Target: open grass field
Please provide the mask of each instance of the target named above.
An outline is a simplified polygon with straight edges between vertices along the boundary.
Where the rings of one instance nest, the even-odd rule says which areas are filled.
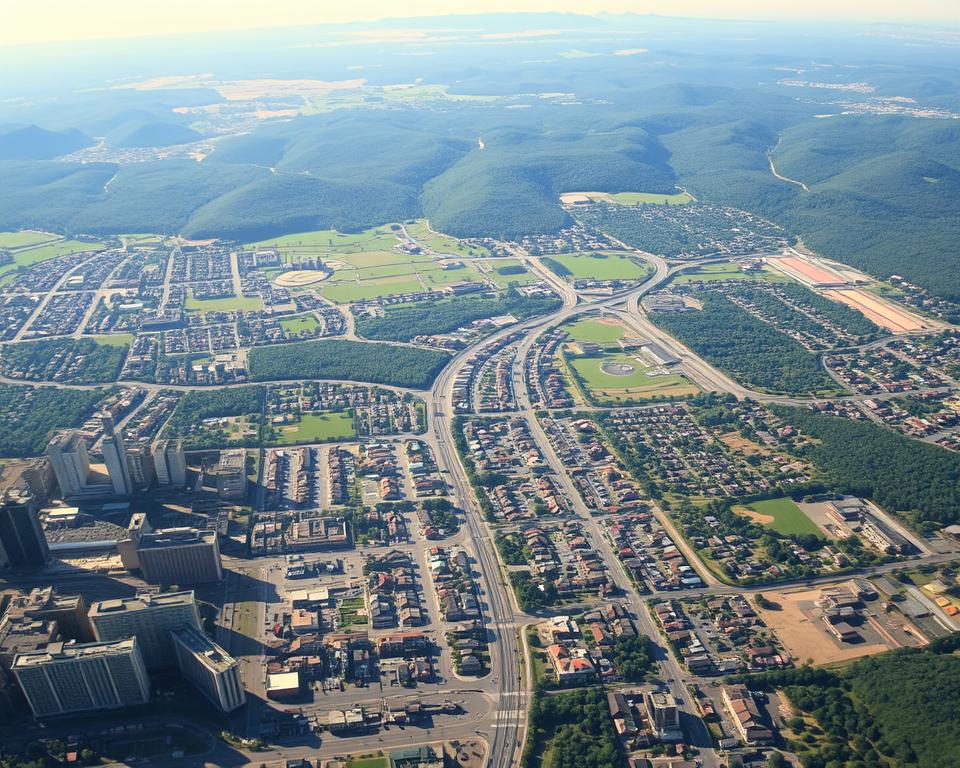
[[[376,280],[331,282],[322,286],[319,291],[324,297],[333,302],[342,304],[365,300],[374,299],[378,297],[416,292],[423,290],[421,283],[416,277],[402,277],[386,278]]]
[[[372,755],[374,756],[351,757],[346,764],[346,768],[389,768],[389,758],[383,755]]]
[[[316,330],[319,326],[319,322],[315,315],[305,315],[301,316],[281,318],[279,322],[284,332],[289,335],[296,335],[303,332],[310,332]]]
[[[27,267],[70,253],[98,250],[105,246],[98,242],[93,243],[74,240],[58,240],[17,251],[12,254],[13,262],[0,266],[0,282],[8,282],[14,279],[14,272],[21,267]]]
[[[672,194],[667,194],[636,192],[622,192],[609,195],[613,202],[623,205],[651,204],[662,205],[682,205],[690,202],[694,199],[688,193],[684,192]]]
[[[616,321],[611,319],[585,319],[563,326],[571,338],[576,341],[589,342],[605,345],[616,343],[625,333],[624,327]]]
[[[719,263],[703,265],[692,270],[683,272],[674,277],[673,282],[678,283],[693,283],[711,281],[726,281],[731,280],[785,282],[789,280],[782,274],[765,269],[758,271],[744,272],[737,263]]]
[[[585,357],[570,357],[569,361],[576,383],[584,392],[585,399],[601,405],[621,405],[646,401],[658,398],[681,397],[695,394],[700,390],[684,376],[677,374],[654,375],[651,369],[635,358],[625,353],[617,352],[608,352],[601,355]]]
[[[749,517],[756,522],[786,535],[797,534],[811,534],[822,536],[822,531],[795,503],[788,498],[778,498],[754,502],[748,505],[733,508],[736,513]]]
[[[107,346],[120,347],[129,347],[132,343],[135,335],[127,333],[118,333],[116,334],[109,334],[91,335],[87,337],[93,339],[96,343]]]
[[[334,230],[319,230],[282,236],[247,244],[243,248],[271,247],[277,248],[285,257],[289,254],[299,254],[310,255],[340,253],[353,253],[391,249],[399,241],[388,226],[381,226],[355,233],[341,233]]]
[[[188,312],[207,312],[262,311],[264,307],[262,299],[258,296],[250,297],[246,296],[210,299],[197,299],[190,293],[185,300],[184,307]]]
[[[59,235],[33,230],[23,230],[11,232],[0,232],[0,248],[13,249],[36,245],[58,239]]]
[[[493,261],[482,261],[476,262],[484,277],[498,288],[505,289],[511,284],[523,285],[538,282],[540,278],[526,269],[518,259],[500,259]],[[514,273],[517,267],[523,268],[522,272]]]
[[[440,254],[471,258],[489,256],[490,252],[485,248],[466,244],[456,238],[431,230],[426,218],[404,223],[407,234],[423,247]]]
[[[560,274],[559,276],[574,279],[618,280],[642,280],[651,274],[653,270],[649,265],[638,261],[630,255],[613,251],[606,252],[550,255],[544,262],[552,269],[551,261],[558,264],[569,274]]]
[[[297,423],[275,427],[274,439],[270,440],[270,444],[285,445],[318,442],[325,442],[354,438],[356,434],[352,414],[348,412],[334,412],[318,414],[302,414]]]

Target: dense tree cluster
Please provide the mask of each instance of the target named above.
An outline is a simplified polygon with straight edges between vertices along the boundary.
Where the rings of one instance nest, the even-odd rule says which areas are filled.
[[[611,651],[611,659],[615,668],[626,682],[642,682],[654,668],[655,662],[653,657],[651,640],[645,636],[641,635],[634,637],[615,637]]]
[[[95,390],[56,389],[51,387],[25,387],[0,384],[0,457],[15,458],[39,455],[43,452],[51,432],[57,429],[78,427],[88,418],[104,395],[103,391]]]
[[[89,338],[76,339],[56,338],[5,345],[0,356],[0,373],[10,376],[35,380],[54,380],[77,384],[92,384],[116,381],[127,350],[126,346],[100,344]]]
[[[356,319],[356,328],[358,335],[371,339],[401,341],[409,341],[418,336],[447,333],[477,320],[509,314],[520,319],[552,311],[560,307],[561,301],[558,297],[526,298],[514,289],[509,289],[505,295],[483,296],[468,296],[446,300],[418,302],[411,304],[387,307],[381,317],[361,316]]]
[[[256,446],[260,438],[259,424],[262,408],[263,388],[259,386],[248,386],[218,389],[189,391],[181,398],[167,427],[166,434],[172,437],[182,437],[189,448],[198,449],[231,446]],[[221,427],[209,427],[202,423],[208,419],[248,416],[251,423],[255,425],[254,434],[250,435],[229,432]]]
[[[917,524],[935,528],[960,521],[960,455],[937,446],[914,440],[868,421],[856,421],[811,412],[804,409],[775,406],[774,412],[817,441],[805,450],[827,480],[840,491],[871,498],[886,509],[906,514]]]
[[[540,582],[534,579],[528,571],[515,571],[510,573],[510,580],[516,594],[520,608],[523,612],[534,612],[554,604],[558,601],[559,597],[554,585],[551,581]]]
[[[733,304],[725,297],[710,293],[702,294],[703,310],[690,312],[659,312],[652,315],[654,321],[715,365],[748,385],[770,391],[794,394],[807,394],[834,391],[838,385],[821,369],[817,356],[809,352],[797,342]]]
[[[535,693],[530,708],[528,737],[521,764],[523,768],[539,768],[547,763],[552,768],[619,768],[623,759],[609,714],[605,694],[602,689],[593,688],[555,694]]]
[[[271,381],[305,379],[331,379],[374,383],[423,389],[427,389],[451,357],[446,353],[434,350],[377,343],[368,343],[346,340],[322,340],[255,348],[249,354],[250,377],[256,381]]]

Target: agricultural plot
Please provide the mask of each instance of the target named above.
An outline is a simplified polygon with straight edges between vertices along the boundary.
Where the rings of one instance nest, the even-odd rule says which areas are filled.
[[[734,512],[785,535],[809,534],[822,536],[823,532],[795,503],[788,498],[778,498],[754,502],[747,505],[735,507]]]
[[[652,268],[629,254],[609,252],[558,254],[543,258],[544,263],[559,276],[570,279],[613,280],[634,281],[643,279],[652,273]]]

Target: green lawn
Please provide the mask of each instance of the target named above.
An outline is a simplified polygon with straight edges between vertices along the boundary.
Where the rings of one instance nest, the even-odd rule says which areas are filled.
[[[473,257],[490,256],[490,251],[485,248],[465,244],[455,237],[431,231],[427,219],[417,219],[419,220],[403,224],[409,236],[421,245],[440,254],[448,254],[466,257]]]
[[[291,252],[328,253],[352,253],[375,250],[389,250],[397,243],[397,239],[389,227],[383,226],[369,229],[359,233],[344,234],[333,230],[320,230],[288,235],[247,244],[243,248],[273,247],[285,253]]]
[[[264,307],[262,299],[258,296],[248,297],[247,296],[207,299],[196,299],[191,292],[185,300],[184,306],[187,311],[200,312],[211,312],[218,311],[222,312],[243,311],[262,311]]]
[[[59,235],[33,230],[21,230],[23,231],[5,232],[0,232],[0,248],[14,249],[29,246],[36,245],[58,239]]]
[[[279,322],[284,332],[289,335],[296,335],[303,332],[311,332],[315,330],[319,327],[319,322],[315,315],[305,315],[301,316],[281,318]]]
[[[650,369],[626,353],[607,352],[601,355],[585,357],[570,357],[569,363],[578,380],[578,385],[587,390],[597,403],[603,405],[612,405],[646,401],[658,397],[680,397],[697,393],[698,389],[686,377],[677,374],[651,375]],[[623,363],[633,366],[634,370],[629,374],[619,375],[605,372],[601,367],[609,363]]]
[[[117,333],[115,334],[103,334],[86,336],[86,338],[90,338],[99,344],[107,346],[120,347],[129,347],[132,343],[135,335],[127,333]]]
[[[269,442],[279,445],[284,445],[352,439],[356,435],[353,417],[350,412],[333,412],[317,414],[302,414],[298,423],[273,427],[275,437]]]
[[[551,255],[549,259],[559,264],[568,271],[570,275],[560,275],[576,279],[619,280],[640,280],[652,273],[652,267],[642,262],[635,261],[633,257],[622,253],[610,252],[586,253]],[[546,261],[548,267],[551,261]]]
[[[754,502],[746,506],[758,514],[770,516],[774,518],[767,526],[785,535],[796,534],[812,534],[823,536],[822,532],[793,501],[788,498],[779,498]]]
[[[499,288],[505,289],[512,283],[523,285],[539,281],[539,277],[526,269],[522,273],[510,274],[503,274],[498,270],[509,269],[524,266],[518,259],[503,259],[501,260],[479,262],[487,270],[483,276]]]
[[[357,301],[371,299],[383,296],[418,292],[423,290],[420,281],[414,277],[401,277],[397,277],[363,281],[327,282],[319,286],[319,292],[326,298],[337,303],[349,303]]]
[[[625,334],[624,326],[614,322],[606,322],[598,320],[586,319],[563,326],[571,338],[576,341],[589,342],[606,345],[615,343]]]
[[[0,277],[4,283],[14,279],[13,272],[19,267],[26,267],[70,253],[102,249],[105,244],[98,242],[91,243],[74,240],[59,240],[32,247],[13,253],[13,262],[0,266]]]
[[[689,283],[711,281],[720,281],[735,280],[784,282],[789,280],[786,276],[764,269],[760,271],[744,272],[737,263],[718,263],[704,265],[690,271],[681,273],[674,278],[673,282],[680,283]]]
[[[389,759],[385,756],[370,756],[368,757],[352,757],[347,764],[347,768],[389,768]]]
[[[609,195],[615,203],[623,205],[649,204],[670,205],[676,205],[685,204],[694,200],[688,193],[684,192],[666,195],[657,193],[629,192],[622,192]]]

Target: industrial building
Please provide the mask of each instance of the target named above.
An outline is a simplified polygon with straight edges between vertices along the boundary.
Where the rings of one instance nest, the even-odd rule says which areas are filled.
[[[150,696],[150,684],[137,639],[132,637],[124,640],[78,644],[52,643],[42,650],[18,654],[13,665],[13,672],[36,718],[107,709],[114,709],[148,703]]]
[[[183,677],[197,687],[221,712],[230,713],[245,703],[245,693],[241,680],[239,663],[224,650],[195,627],[190,626],[172,633],[179,668]]]
[[[97,641],[111,641],[137,636],[146,669],[153,670],[173,667],[176,663],[176,654],[171,633],[191,627],[199,630],[201,626],[198,608],[192,591],[185,591],[102,601],[93,604],[88,614]]]
[[[141,535],[137,553],[143,578],[150,584],[183,585],[209,583],[222,580],[221,559],[216,531],[187,528],[174,528],[155,531]]]

